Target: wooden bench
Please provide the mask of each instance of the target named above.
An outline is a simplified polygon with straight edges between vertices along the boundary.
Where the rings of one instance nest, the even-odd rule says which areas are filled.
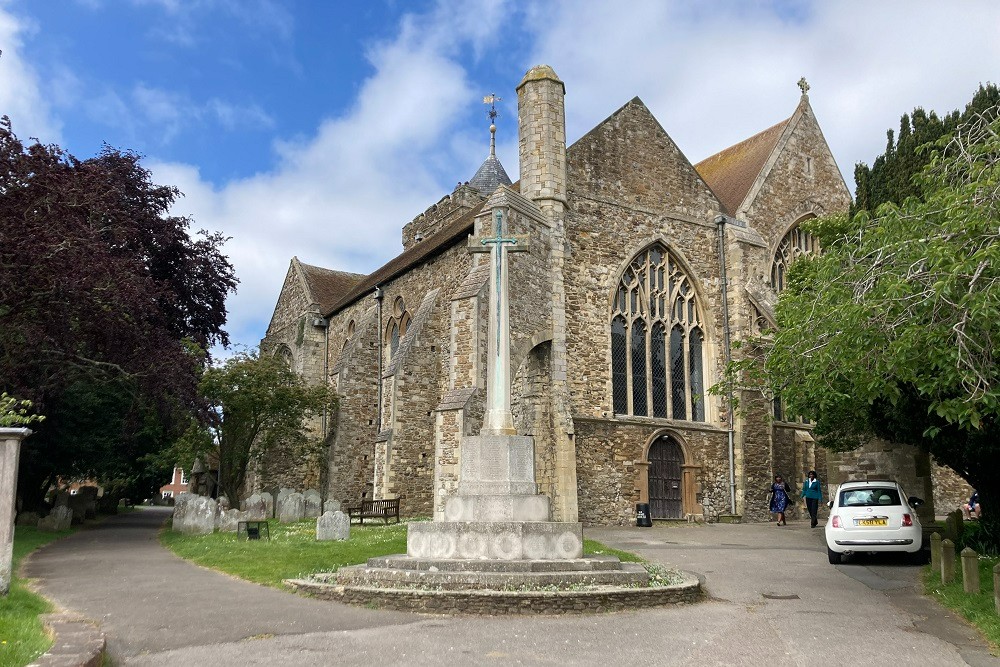
[[[348,507],[347,512],[351,521],[357,519],[359,524],[363,524],[365,518],[380,518],[388,525],[390,517],[395,518],[395,522],[399,523],[400,519],[399,512],[399,499],[384,499],[382,500],[361,500],[360,504]]]

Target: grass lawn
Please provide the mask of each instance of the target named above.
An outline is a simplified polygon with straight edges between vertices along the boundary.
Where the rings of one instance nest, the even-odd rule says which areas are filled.
[[[979,557],[980,592],[977,596],[964,593],[961,572],[961,559],[956,556],[956,580],[947,586],[942,585],[940,573],[927,566],[924,573],[925,592],[964,617],[979,629],[989,642],[993,653],[997,655],[1000,648],[1000,617],[995,610],[993,594],[993,568],[1000,560],[996,557]]]
[[[310,519],[293,524],[281,524],[275,520],[268,521],[272,540],[248,541],[234,533],[218,533],[202,536],[188,536],[166,529],[161,532],[161,542],[179,556],[203,566],[222,571],[240,578],[269,586],[282,587],[284,579],[304,577],[314,573],[335,571],[342,566],[364,563],[371,557],[406,553],[406,523],[384,526],[352,525],[350,540],[316,542],[315,537],[315,520]],[[585,553],[616,555],[623,561],[641,562],[640,558],[633,554],[612,549],[592,540],[585,540]]]
[[[26,665],[50,648],[51,642],[45,631],[38,615],[50,612],[52,607],[45,599],[29,591],[25,585],[25,581],[14,575],[8,596],[0,597],[0,665],[20,666]],[[15,530],[13,550],[13,573],[17,572],[21,561],[27,554],[52,541],[69,534],[73,530],[54,533],[40,531],[35,527],[18,526]]]

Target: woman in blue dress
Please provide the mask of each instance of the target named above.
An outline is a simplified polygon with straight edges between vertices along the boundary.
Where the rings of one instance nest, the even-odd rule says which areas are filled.
[[[788,484],[780,475],[776,475],[773,483],[770,488],[769,493],[771,495],[769,507],[771,513],[777,515],[777,525],[780,526],[786,525],[785,513],[789,500],[791,489]]]

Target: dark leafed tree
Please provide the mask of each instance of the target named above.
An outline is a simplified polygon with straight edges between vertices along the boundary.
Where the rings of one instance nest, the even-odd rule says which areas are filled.
[[[930,150],[924,148],[966,123],[976,115],[1000,103],[1000,91],[995,84],[981,85],[963,111],[956,110],[942,117],[918,107],[910,114],[902,115],[898,137],[891,129],[887,133],[887,144],[885,152],[876,158],[870,167],[860,162],[855,168],[856,198],[851,213],[859,210],[875,211],[881,204],[889,202],[900,204],[908,197],[921,195],[921,188],[914,179],[929,162],[932,154]]]
[[[179,194],[176,188],[154,184],[135,153],[106,148],[94,158],[81,161],[54,145],[22,144],[5,117],[0,124],[0,389],[33,401],[37,410],[48,417],[26,443],[19,487],[25,500],[31,503],[55,475],[109,473],[138,477],[136,456],[164,445],[198,408],[197,386],[210,346],[227,343],[225,298],[237,285],[232,266],[220,250],[225,240],[220,234],[189,233],[190,219],[169,214]]]

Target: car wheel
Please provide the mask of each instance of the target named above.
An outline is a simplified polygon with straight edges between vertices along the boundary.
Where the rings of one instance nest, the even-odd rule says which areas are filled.
[[[828,559],[830,564],[841,564],[842,560],[842,554],[834,551],[828,547]]]

